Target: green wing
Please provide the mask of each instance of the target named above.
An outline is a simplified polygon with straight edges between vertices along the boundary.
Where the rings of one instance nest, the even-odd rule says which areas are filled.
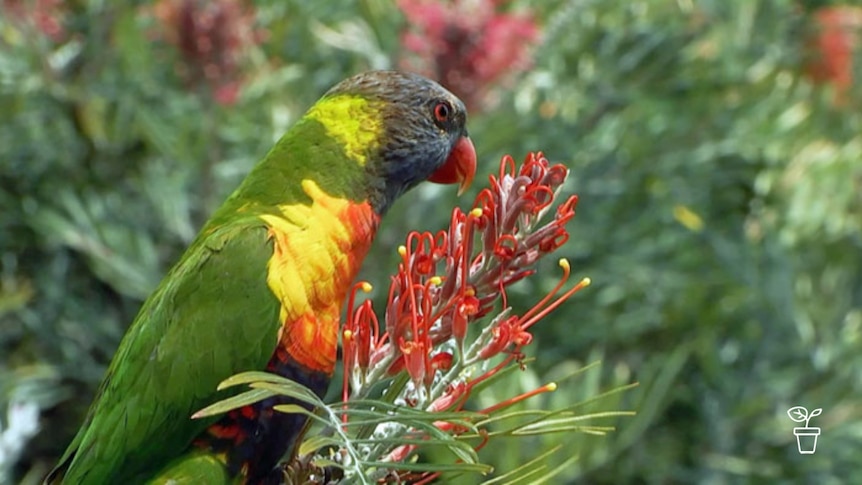
[[[264,369],[277,344],[279,304],[266,285],[267,263],[272,253],[272,245],[262,221],[256,217],[248,217],[202,233],[146,302],[121,343],[83,426],[48,481],[60,479],[68,483],[123,483],[140,480],[160,469],[188,446],[191,441],[214,420],[189,420],[192,413],[230,394],[214,392],[220,381],[238,372]]]

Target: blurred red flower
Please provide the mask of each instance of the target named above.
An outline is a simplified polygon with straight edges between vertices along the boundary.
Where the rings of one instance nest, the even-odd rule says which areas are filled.
[[[831,83],[835,90],[835,105],[845,105],[848,90],[853,86],[854,56],[858,51],[862,26],[862,7],[843,5],[836,5],[818,9],[814,12],[813,23],[814,32],[809,41],[809,58],[805,70],[812,80],[821,84]]]
[[[494,102],[494,88],[513,76],[528,69],[531,64],[530,52],[541,36],[539,27],[530,12],[500,12],[500,0],[399,0],[398,5],[409,23],[402,34],[402,44],[406,52],[400,62],[400,67],[437,79],[462,98],[471,110],[486,108]]]
[[[240,61],[248,48],[261,42],[264,36],[263,32],[255,28],[255,9],[241,0],[160,0],[152,7],[152,13],[161,23],[157,36],[178,48],[182,60],[177,66],[177,71],[191,88],[205,87],[209,95],[219,104],[228,105],[235,103],[242,84]]]
[[[0,6],[3,13],[16,20],[16,22],[31,25],[38,31],[55,43],[61,43],[66,37],[67,32],[63,25],[65,14],[62,0],[37,0],[33,1],[17,0],[2,0]]]

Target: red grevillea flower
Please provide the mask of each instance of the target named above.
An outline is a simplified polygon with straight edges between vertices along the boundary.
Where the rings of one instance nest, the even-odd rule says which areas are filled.
[[[401,61],[402,68],[419,72],[440,80],[464,100],[470,109],[476,110],[488,103],[493,87],[509,76],[527,70],[530,65],[530,51],[539,39],[539,28],[530,11],[512,12],[499,12],[500,0],[399,0],[398,5],[406,17],[408,26],[402,34],[402,44],[407,54]]]
[[[366,398],[371,385],[401,372],[408,373],[410,382],[400,396],[402,404],[432,412],[459,411],[475,386],[511,365],[523,365],[521,349],[532,342],[531,327],[576,292],[590,283],[586,278],[563,292],[571,269],[565,259],[560,260],[563,276],[557,286],[528,311],[517,316],[506,304],[506,291],[508,286],[534,273],[534,265],[542,257],[560,248],[570,238],[566,225],[574,217],[577,195],[555,204],[558,193],[569,172],[562,164],[553,165],[540,153],[530,153],[518,169],[509,155],[502,159],[498,176],[489,176],[490,186],[480,192],[469,212],[454,209],[448,230],[436,232],[410,232],[405,245],[399,248],[401,263],[391,280],[382,328],[369,300],[356,306],[356,291],[371,289],[367,283],[357,284],[348,303],[348,317],[343,331],[344,401]],[[554,390],[556,386],[552,383],[483,410],[490,413],[536,394]],[[417,445],[405,445],[388,451],[383,461],[398,462],[413,453]],[[465,431],[442,421],[437,427],[452,434]],[[502,310],[493,312],[498,301],[502,302]],[[405,433],[410,430],[389,427]]]
[[[153,6],[153,15],[162,22],[159,36],[177,48],[183,60],[177,66],[178,72],[191,87],[206,86],[210,95],[217,102],[224,105],[231,105],[236,101],[242,82],[242,75],[239,67],[240,61],[248,48],[260,42],[265,33],[255,28],[255,11],[253,6],[247,5],[241,0],[160,0]]]
[[[835,104],[839,106],[845,104],[848,91],[853,87],[854,55],[858,53],[862,28],[862,7],[846,5],[834,5],[820,8],[814,12],[812,20],[814,30],[809,40],[808,51],[809,57],[806,66],[806,72],[812,80],[818,83],[832,83],[835,91]]]
[[[66,38],[67,32],[63,25],[64,18],[66,14],[62,0],[37,0],[33,1],[17,0],[2,0],[0,7],[3,15],[7,15],[18,23],[31,25],[40,33],[55,43],[60,43]]]

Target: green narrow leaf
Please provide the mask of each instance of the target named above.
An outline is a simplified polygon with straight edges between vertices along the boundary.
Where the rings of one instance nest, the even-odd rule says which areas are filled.
[[[546,435],[555,433],[570,432],[576,432],[598,436],[605,436],[608,432],[615,431],[615,427],[582,426],[581,426],[562,426],[551,429],[519,430],[515,430],[507,434],[510,436],[527,436]]]
[[[255,382],[249,385],[256,389],[265,389],[275,394],[293,398],[306,403],[315,407],[321,407],[326,405],[315,394],[306,387],[292,381],[285,381],[287,382],[277,384],[266,382]]]
[[[212,416],[226,412],[237,408],[255,403],[267,398],[276,395],[268,390],[256,389],[245,392],[213,404],[198,411],[192,415],[192,419],[198,419]]]
[[[473,464],[467,463],[407,463],[397,462],[399,463],[376,461],[362,462],[365,467],[370,468],[375,467],[388,470],[419,471],[420,472],[437,472],[452,471],[475,472],[480,473],[484,475],[493,471],[493,467],[486,464],[477,463]]]
[[[342,441],[335,437],[320,435],[314,435],[303,440],[300,446],[299,455],[308,455],[318,451],[326,447],[341,447],[345,445]]]
[[[295,404],[283,404],[272,407],[277,411],[288,414],[301,414],[305,415],[309,417],[315,414],[314,413],[299,405]]]
[[[255,371],[250,371],[234,375],[226,379],[220,383],[217,389],[221,390],[243,384],[249,384],[257,382],[269,382],[274,383],[295,382],[267,372]]]
[[[575,463],[579,459],[579,455],[573,455],[562,463],[556,466],[547,474],[530,483],[533,485],[539,485],[543,483],[547,483],[550,479],[554,478]]]
[[[513,482],[505,482],[506,480],[515,479],[515,480],[523,478],[523,477],[520,473],[529,469],[535,465],[540,463],[557,451],[563,446],[561,445],[557,445],[510,471],[486,481],[483,482],[483,485],[494,485],[498,483],[515,483]]]
[[[301,406],[294,404],[275,405],[274,410],[289,414],[303,414],[311,420],[325,427],[334,426],[337,424],[331,422],[327,419],[311,411],[307,410]]]

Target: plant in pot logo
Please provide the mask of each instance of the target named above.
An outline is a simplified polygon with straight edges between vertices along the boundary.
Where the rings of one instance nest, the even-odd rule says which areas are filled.
[[[820,408],[814,409],[810,414],[804,406],[797,406],[790,408],[787,412],[788,416],[795,422],[805,422],[805,427],[795,427],[794,431],[797,441],[798,450],[800,454],[814,454],[816,450],[817,438],[820,433],[820,427],[809,427],[810,419],[821,414],[823,410]]]

